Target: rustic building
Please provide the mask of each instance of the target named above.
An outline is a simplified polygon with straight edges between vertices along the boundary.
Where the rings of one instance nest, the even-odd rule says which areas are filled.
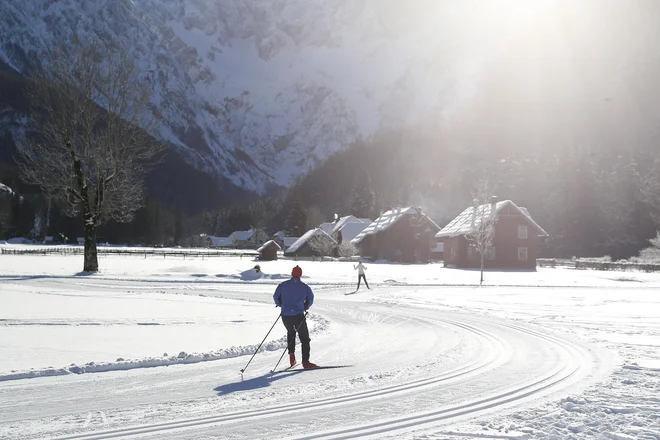
[[[336,251],[337,245],[336,241],[320,228],[315,228],[307,232],[293,243],[292,245],[285,250],[284,255],[287,257],[316,257],[333,255]]]
[[[344,242],[350,242],[374,221],[370,219],[363,219],[350,215],[338,219],[334,224],[332,231],[328,234],[340,244]]]
[[[274,240],[270,240],[265,243],[257,250],[259,254],[258,258],[261,260],[268,261],[277,260],[277,256],[281,248]]]
[[[272,240],[276,242],[280,246],[283,251],[287,249],[301,237],[287,237],[284,231],[279,231],[272,236]]]
[[[206,235],[202,234],[202,236],[204,243],[207,248],[226,248],[234,246],[232,240],[228,237],[219,237],[210,235]]]
[[[261,246],[265,242],[269,239],[265,231],[261,229],[251,229],[246,231],[236,231],[232,233],[228,238],[232,240],[232,245],[237,248],[253,248]]]
[[[431,250],[436,244],[434,236],[440,229],[437,224],[422,212],[421,208],[410,207],[388,210],[355,237],[351,243],[357,246],[360,255],[368,258],[411,263],[420,262],[430,262]]]
[[[480,268],[480,257],[469,237],[474,224],[481,221],[480,216],[495,216],[493,244],[487,249],[485,257],[485,268],[536,269],[536,255],[538,236],[548,235],[531,217],[526,208],[518,207],[513,201],[507,200],[484,205],[467,208],[437,234],[435,238],[442,239],[444,246],[444,265],[462,268]]]

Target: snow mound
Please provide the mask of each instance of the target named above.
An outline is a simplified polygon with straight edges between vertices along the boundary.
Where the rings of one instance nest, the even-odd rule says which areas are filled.
[[[119,358],[114,362],[89,362],[83,365],[72,364],[63,368],[56,368],[50,367],[39,369],[31,369],[27,371],[13,371],[7,374],[0,374],[0,382],[4,381],[73,374],[95,373],[117,371],[166,366],[180,364],[190,364],[251,355],[257,350],[258,345],[249,345],[245,346],[237,346],[205,353],[188,353],[181,351],[177,356],[168,356],[166,352],[160,357],[150,357],[136,360]],[[319,316],[311,314],[306,318],[314,323],[309,333],[317,335],[329,329],[329,321]],[[287,343],[287,338],[284,336],[276,340],[264,343],[258,352],[283,350]]]
[[[276,280],[289,278],[291,276],[284,274],[268,274],[256,269],[257,268],[252,268],[239,273],[238,275],[229,274],[217,274],[216,277],[221,278],[235,279],[245,281],[269,280]]]

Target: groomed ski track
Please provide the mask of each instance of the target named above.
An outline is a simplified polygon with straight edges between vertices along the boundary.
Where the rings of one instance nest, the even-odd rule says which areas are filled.
[[[239,371],[247,360],[243,357],[192,365],[16,381],[0,384],[0,422],[11,422],[24,430],[14,438],[55,438],[59,440],[93,440],[123,438],[160,439],[190,439],[211,438],[234,439],[282,438],[309,439],[396,438],[409,431],[433,431],[454,423],[521,406],[536,405],[578,385],[586,385],[607,370],[606,354],[545,328],[492,317],[373,302],[341,299],[345,289],[322,289],[313,310],[331,323],[328,331],[312,336],[312,360],[322,365],[356,364],[352,367],[322,370],[309,374],[294,370],[270,374],[280,352],[258,354],[242,378]],[[259,295],[233,287],[216,295],[236,299],[268,301],[268,289]]]

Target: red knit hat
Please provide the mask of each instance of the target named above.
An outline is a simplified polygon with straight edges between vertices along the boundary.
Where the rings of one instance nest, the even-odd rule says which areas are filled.
[[[295,277],[299,278],[302,277],[302,270],[299,266],[295,266],[292,271],[291,275],[293,276],[291,277]]]

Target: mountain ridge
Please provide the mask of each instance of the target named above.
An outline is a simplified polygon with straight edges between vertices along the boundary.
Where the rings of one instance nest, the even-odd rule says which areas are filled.
[[[30,68],[30,60],[76,35],[84,41],[121,46],[134,58],[144,79],[154,85],[154,111],[161,120],[155,135],[171,143],[189,162],[202,171],[230,179],[237,186],[263,195],[276,186],[287,186],[332,154],[388,125],[430,119],[443,119],[472,93],[481,61],[493,50],[475,42],[479,23],[460,26],[451,23],[474,12],[441,7],[431,0],[416,0],[411,7],[402,7],[394,1],[358,0],[330,0],[325,2],[244,0],[210,3],[200,0],[166,2],[161,0],[95,2],[91,0],[9,0],[0,5],[0,58],[22,73]]]

